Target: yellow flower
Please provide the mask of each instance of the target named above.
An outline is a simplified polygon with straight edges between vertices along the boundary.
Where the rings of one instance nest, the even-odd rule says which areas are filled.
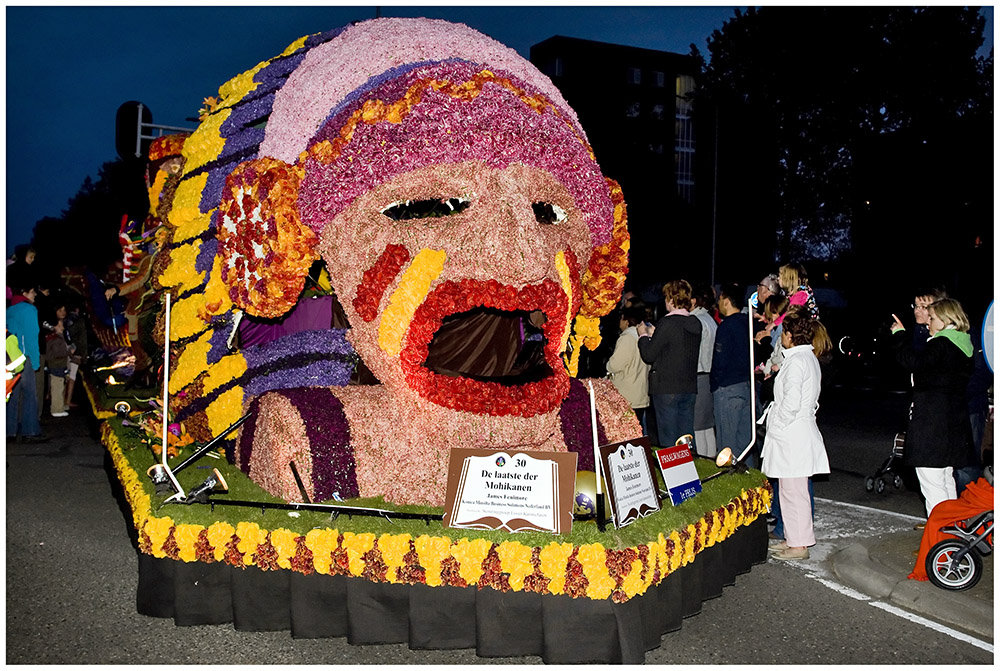
[[[422,249],[404,272],[397,288],[392,294],[388,305],[380,320],[378,340],[380,347],[391,356],[397,356],[401,350],[403,338],[417,308],[425,299],[432,284],[442,272],[447,255],[443,250]]]
[[[278,565],[289,570],[291,566],[290,560],[295,556],[297,549],[296,539],[299,535],[284,528],[270,531],[270,540],[278,555]]]
[[[469,584],[477,584],[483,572],[482,564],[486,557],[491,546],[490,542],[484,539],[469,540],[463,538],[451,546],[451,555],[458,561],[460,576]]]
[[[176,229],[173,237],[174,241],[182,241],[191,240],[200,235],[210,227],[214,209],[203,213],[200,208],[201,195],[207,185],[207,173],[201,173],[183,179],[178,185],[168,218],[169,225]]]
[[[635,559],[632,563],[629,573],[625,577],[622,584],[622,589],[629,598],[645,592],[649,584],[649,578],[642,579],[643,562],[639,559]]]
[[[206,414],[211,435],[217,435],[226,429],[238,420],[242,414],[243,392],[242,387],[233,387],[222,394],[206,408]]]
[[[566,350],[569,340],[573,316],[572,312],[573,306],[573,287],[568,264],[565,258],[565,252],[561,250],[556,254],[555,265],[558,272],[562,288],[567,298],[567,311],[565,328],[559,349],[560,353]]]
[[[414,544],[420,565],[425,569],[425,579],[428,586],[434,587],[442,584],[441,573],[441,563],[450,555],[451,539],[421,535],[414,540]]]
[[[213,261],[213,266],[210,272],[209,278],[204,290],[202,298],[205,307],[202,316],[206,321],[213,316],[225,313],[231,310],[233,306],[229,293],[229,289],[222,279],[222,257],[216,256]]]
[[[208,540],[213,549],[213,553],[216,561],[222,561],[226,552],[226,547],[236,530],[229,524],[225,522],[215,522],[208,527],[207,534]]]
[[[182,339],[189,338],[205,331],[207,326],[200,313],[203,307],[203,297],[198,294],[194,294],[186,299],[179,301],[172,305],[171,318],[171,341],[175,342]]]
[[[286,48],[282,54],[282,56],[287,56],[292,54],[296,51],[304,46],[306,41],[309,36],[307,35],[299,38],[293,42]]]
[[[207,357],[211,347],[210,337],[212,333],[208,330],[197,340],[184,348],[177,359],[177,363],[169,378],[170,393],[175,394],[194,381],[207,368]]]
[[[669,537],[672,542],[673,551],[669,555],[669,567],[671,573],[676,570],[682,565],[682,561],[684,554],[682,544],[678,532],[675,530],[671,532]]]
[[[232,105],[239,101],[249,93],[256,89],[258,85],[254,80],[254,76],[262,69],[267,66],[270,60],[266,61],[262,61],[252,68],[234,77],[228,81],[219,88],[219,95],[222,100],[220,105]]]
[[[179,555],[180,559],[186,562],[191,562],[196,561],[196,554],[195,545],[198,539],[200,532],[204,527],[199,525],[187,524],[177,524],[174,530],[174,537],[179,549]]]
[[[163,170],[157,170],[153,184],[148,188],[149,214],[154,217],[158,216],[157,211],[159,204],[160,195],[166,183],[168,173]]]
[[[605,599],[610,595],[615,586],[615,581],[611,578],[606,565],[607,556],[605,548],[600,543],[594,543],[579,546],[577,557],[583,568],[584,574],[588,580],[587,597],[594,599]]]
[[[540,565],[542,574],[549,579],[548,591],[553,594],[562,594],[565,586],[567,564],[574,547],[573,544],[552,542],[540,550]]]
[[[515,541],[505,541],[496,548],[501,564],[501,571],[509,574],[509,584],[514,591],[522,591],[525,577],[533,573],[534,568],[531,563],[532,548]]]
[[[200,244],[196,242],[181,245],[171,250],[170,255],[171,262],[160,276],[160,283],[165,286],[176,287],[188,285],[200,278],[195,268],[195,264],[200,248]],[[173,292],[175,300],[178,292]]]
[[[241,521],[237,524],[236,535],[240,540],[236,547],[243,555],[243,560],[245,565],[253,565],[253,555],[256,551],[258,546],[267,540],[267,531],[260,528],[257,524],[252,522]]]
[[[363,572],[365,567],[365,563],[362,557],[373,548],[375,540],[375,535],[371,533],[356,534],[351,532],[344,532],[342,546],[346,549],[348,556],[350,573],[355,576],[360,576]]]
[[[601,339],[599,327],[599,319],[595,317],[584,316],[582,313],[577,315],[575,323],[577,337],[582,339],[584,344],[588,349],[593,350],[599,346]]]
[[[337,547],[337,543],[339,535],[338,531],[329,529],[312,529],[306,534],[305,541],[307,548],[313,553],[313,564],[316,571],[321,574],[329,574],[331,563],[331,554]]]
[[[183,145],[182,154],[185,158],[185,175],[189,174],[205,165],[219,156],[224,146],[225,141],[220,132],[221,125],[228,119],[232,111],[231,109],[223,109],[210,116],[199,125],[188,138]],[[228,101],[223,101],[223,105],[232,104]]]
[[[388,534],[382,534],[378,540],[378,545],[384,562],[387,566],[386,578],[391,583],[395,583],[399,582],[398,575],[398,569],[404,565],[404,557],[410,550],[410,542],[411,538],[409,534],[392,535]]]
[[[203,383],[203,392],[206,394],[242,375],[246,372],[247,368],[246,361],[242,353],[237,353],[225,356],[218,362],[210,367]]]
[[[159,518],[151,517],[146,520],[144,531],[150,539],[153,557],[162,558],[167,555],[162,547],[168,536],[170,530],[174,525],[172,519],[168,517]]]
[[[695,553],[694,549],[696,530],[693,524],[689,524],[686,528],[687,534],[687,538],[684,543],[683,557],[682,564],[686,565],[694,561],[695,557]]]

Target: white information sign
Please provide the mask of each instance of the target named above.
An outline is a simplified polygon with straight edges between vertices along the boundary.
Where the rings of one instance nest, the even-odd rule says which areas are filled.
[[[567,520],[572,521],[572,480],[569,481],[569,496],[560,495],[560,479],[575,478],[575,454],[569,454],[539,453],[476,450],[477,454],[463,457],[457,470],[454,458],[449,472],[456,472],[454,490],[449,492],[446,508],[447,526],[458,528],[503,529],[510,531],[534,530],[561,533]],[[469,451],[455,449],[453,457]],[[560,464],[568,458],[574,463]]]
[[[615,449],[605,452],[605,476],[610,490],[615,526],[619,528],[660,509],[659,498],[650,467],[646,449],[644,445],[626,441],[617,445]],[[602,448],[603,453],[607,448]]]

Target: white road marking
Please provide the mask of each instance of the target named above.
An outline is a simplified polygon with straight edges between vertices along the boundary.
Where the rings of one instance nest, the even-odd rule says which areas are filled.
[[[845,596],[863,602],[890,613],[993,653],[993,644],[975,638],[951,628],[892,605],[877,600],[870,596],[837,582],[823,564],[828,557],[839,548],[835,546],[835,541],[847,538],[867,537],[908,530],[911,522],[924,519],[909,515],[816,497],[816,528],[817,542],[810,550],[810,560],[799,562],[780,562],[786,565],[800,570],[808,577]],[[856,516],[846,517],[839,511],[832,509],[833,506],[861,511],[869,514],[868,520]],[[876,518],[884,516],[894,517],[907,522],[903,525]]]
[[[853,599],[866,602],[870,601],[871,597],[867,595],[828,579],[820,577],[810,572],[809,576],[818,582],[840,593]]]
[[[992,644],[985,642],[936,622],[919,616],[897,607],[880,602],[873,602],[870,605],[908,620],[917,623],[945,634],[959,640],[973,645],[990,653],[994,653],[994,647]]]
[[[886,515],[893,516],[913,522],[924,521],[924,518],[896,512],[878,509],[860,505],[820,498],[814,500],[838,506],[852,508],[865,511],[878,513]]]

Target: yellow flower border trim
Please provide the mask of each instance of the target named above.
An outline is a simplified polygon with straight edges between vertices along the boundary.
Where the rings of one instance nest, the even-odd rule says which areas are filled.
[[[513,539],[496,544],[484,539],[453,539],[428,535],[355,533],[328,529],[313,529],[303,536],[283,528],[266,529],[253,522],[240,522],[235,529],[222,521],[211,525],[175,524],[170,517],[155,517],[142,481],[125,456],[118,438],[108,423],[101,424],[102,440],[111,456],[131,509],[142,553],[183,561],[224,562],[236,567],[256,566],[262,570],[294,570],[304,574],[346,575],[378,582],[413,584],[490,587],[502,591],[520,591],[623,602],[640,595],[674,571],[694,561],[700,551],[722,541],[769,509],[772,493],[766,484],[747,491],[683,529],[659,534],[655,542],[614,550],[597,543],[576,546],[555,540],[544,547],[529,547]]]

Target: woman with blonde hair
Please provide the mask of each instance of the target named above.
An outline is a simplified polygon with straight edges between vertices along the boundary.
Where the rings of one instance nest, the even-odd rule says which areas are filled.
[[[698,318],[690,313],[692,289],[686,280],[673,280],[664,286],[663,291],[667,312],[653,328],[642,323],[637,327],[639,352],[642,360],[650,365],[648,392],[656,418],[658,445],[673,445],[678,438],[686,434],[695,435],[694,414],[697,389],[697,373],[700,349],[702,325]],[[696,445],[693,441],[690,448],[695,451]]]
[[[801,264],[791,263],[779,267],[779,283],[788,298],[791,305],[803,305],[807,307],[810,313],[814,318],[818,317],[818,309],[813,290],[810,286],[805,268]]]
[[[892,330],[897,361],[913,375],[913,394],[903,459],[904,463],[915,468],[928,515],[940,501],[958,498],[953,470],[969,465],[969,455],[973,453],[971,428],[965,394],[972,373],[974,350],[969,333],[969,320],[960,303],[954,299],[944,298],[929,305],[929,340],[918,352],[905,334],[905,328],[895,314]]]
[[[821,387],[820,352],[816,351],[813,344],[822,325],[803,307],[791,307],[782,322],[781,342],[784,348],[784,359],[774,384],[774,400],[766,412],[766,432],[762,455],[762,470],[768,477],[777,479],[781,519],[785,540],[771,547],[775,558],[781,560],[809,559],[808,547],[815,544],[811,498],[809,489],[810,479],[814,474],[831,472],[824,442],[816,421],[816,414]]]

